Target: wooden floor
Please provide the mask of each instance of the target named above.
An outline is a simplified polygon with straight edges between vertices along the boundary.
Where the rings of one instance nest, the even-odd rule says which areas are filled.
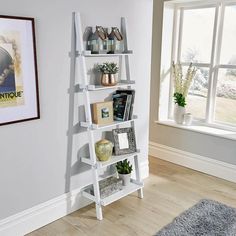
[[[150,158],[150,177],[145,181],[144,196],[143,200],[136,198],[136,193],[126,197],[104,208],[104,221],[99,221],[95,219],[95,209],[93,204],[87,207],[73,213],[42,228],[28,235],[29,236],[78,236],[82,235],[95,236],[133,236],[138,235],[142,236],[154,234],[165,225],[172,221],[174,217],[178,216],[182,212],[197,203],[201,199],[206,198],[216,200],[234,207],[236,207],[236,184],[232,183],[210,176],[167,162],[151,157]]]

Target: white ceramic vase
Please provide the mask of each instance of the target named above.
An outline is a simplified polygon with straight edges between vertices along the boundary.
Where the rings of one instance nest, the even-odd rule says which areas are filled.
[[[131,173],[129,174],[119,174],[119,177],[122,181],[124,186],[125,186],[129,185],[131,177]]]
[[[184,121],[185,107],[180,106],[177,104],[175,104],[174,113],[174,121],[178,124],[183,124]]]

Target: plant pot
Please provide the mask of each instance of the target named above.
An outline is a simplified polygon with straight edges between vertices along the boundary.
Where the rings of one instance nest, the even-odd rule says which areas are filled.
[[[190,126],[192,124],[193,116],[191,113],[185,113],[184,116],[184,124],[188,126]]]
[[[178,124],[183,124],[184,121],[185,107],[180,106],[176,104],[174,110],[174,121]]]
[[[125,186],[129,185],[131,177],[131,173],[129,174],[119,174],[119,178],[122,180],[123,186]]]
[[[112,155],[113,148],[113,144],[109,141],[105,139],[98,141],[95,145],[95,149],[96,155],[100,162],[101,161],[105,161],[109,160]]]
[[[116,80],[117,74],[112,74],[108,73],[110,74],[103,73],[101,79],[101,84],[104,86],[115,86],[117,83],[117,78]]]

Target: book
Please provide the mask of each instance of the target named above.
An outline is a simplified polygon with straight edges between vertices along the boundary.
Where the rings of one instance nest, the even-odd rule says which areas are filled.
[[[127,108],[126,109],[127,94],[114,94],[113,97],[113,114],[114,120],[119,121],[124,121],[125,119],[125,112]]]
[[[129,115],[127,120],[131,120],[133,116],[134,101],[135,97],[135,90],[131,89],[119,89],[121,90],[116,90],[116,92],[114,93],[119,94],[123,94],[132,95],[132,97],[129,111]]]
[[[132,95],[127,95],[126,104],[124,118],[125,121],[129,120],[129,116],[130,112],[132,99]]]

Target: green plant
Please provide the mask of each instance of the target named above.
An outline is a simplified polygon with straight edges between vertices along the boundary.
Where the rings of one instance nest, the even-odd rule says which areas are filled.
[[[180,106],[185,107],[186,103],[185,98],[183,95],[183,94],[175,92],[173,96],[174,98],[175,104],[178,104]]]
[[[118,72],[119,68],[117,65],[117,63],[111,62],[106,62],[102,64],[98,64],[97,67],[98,71],[99,71],[106,74],[116,74]]]
[[[125,160],[118,162],[116,165],[117,170],[119,174],[129,174],[131,173],[133,169],[131,164],[130,163],[126,158]]]

